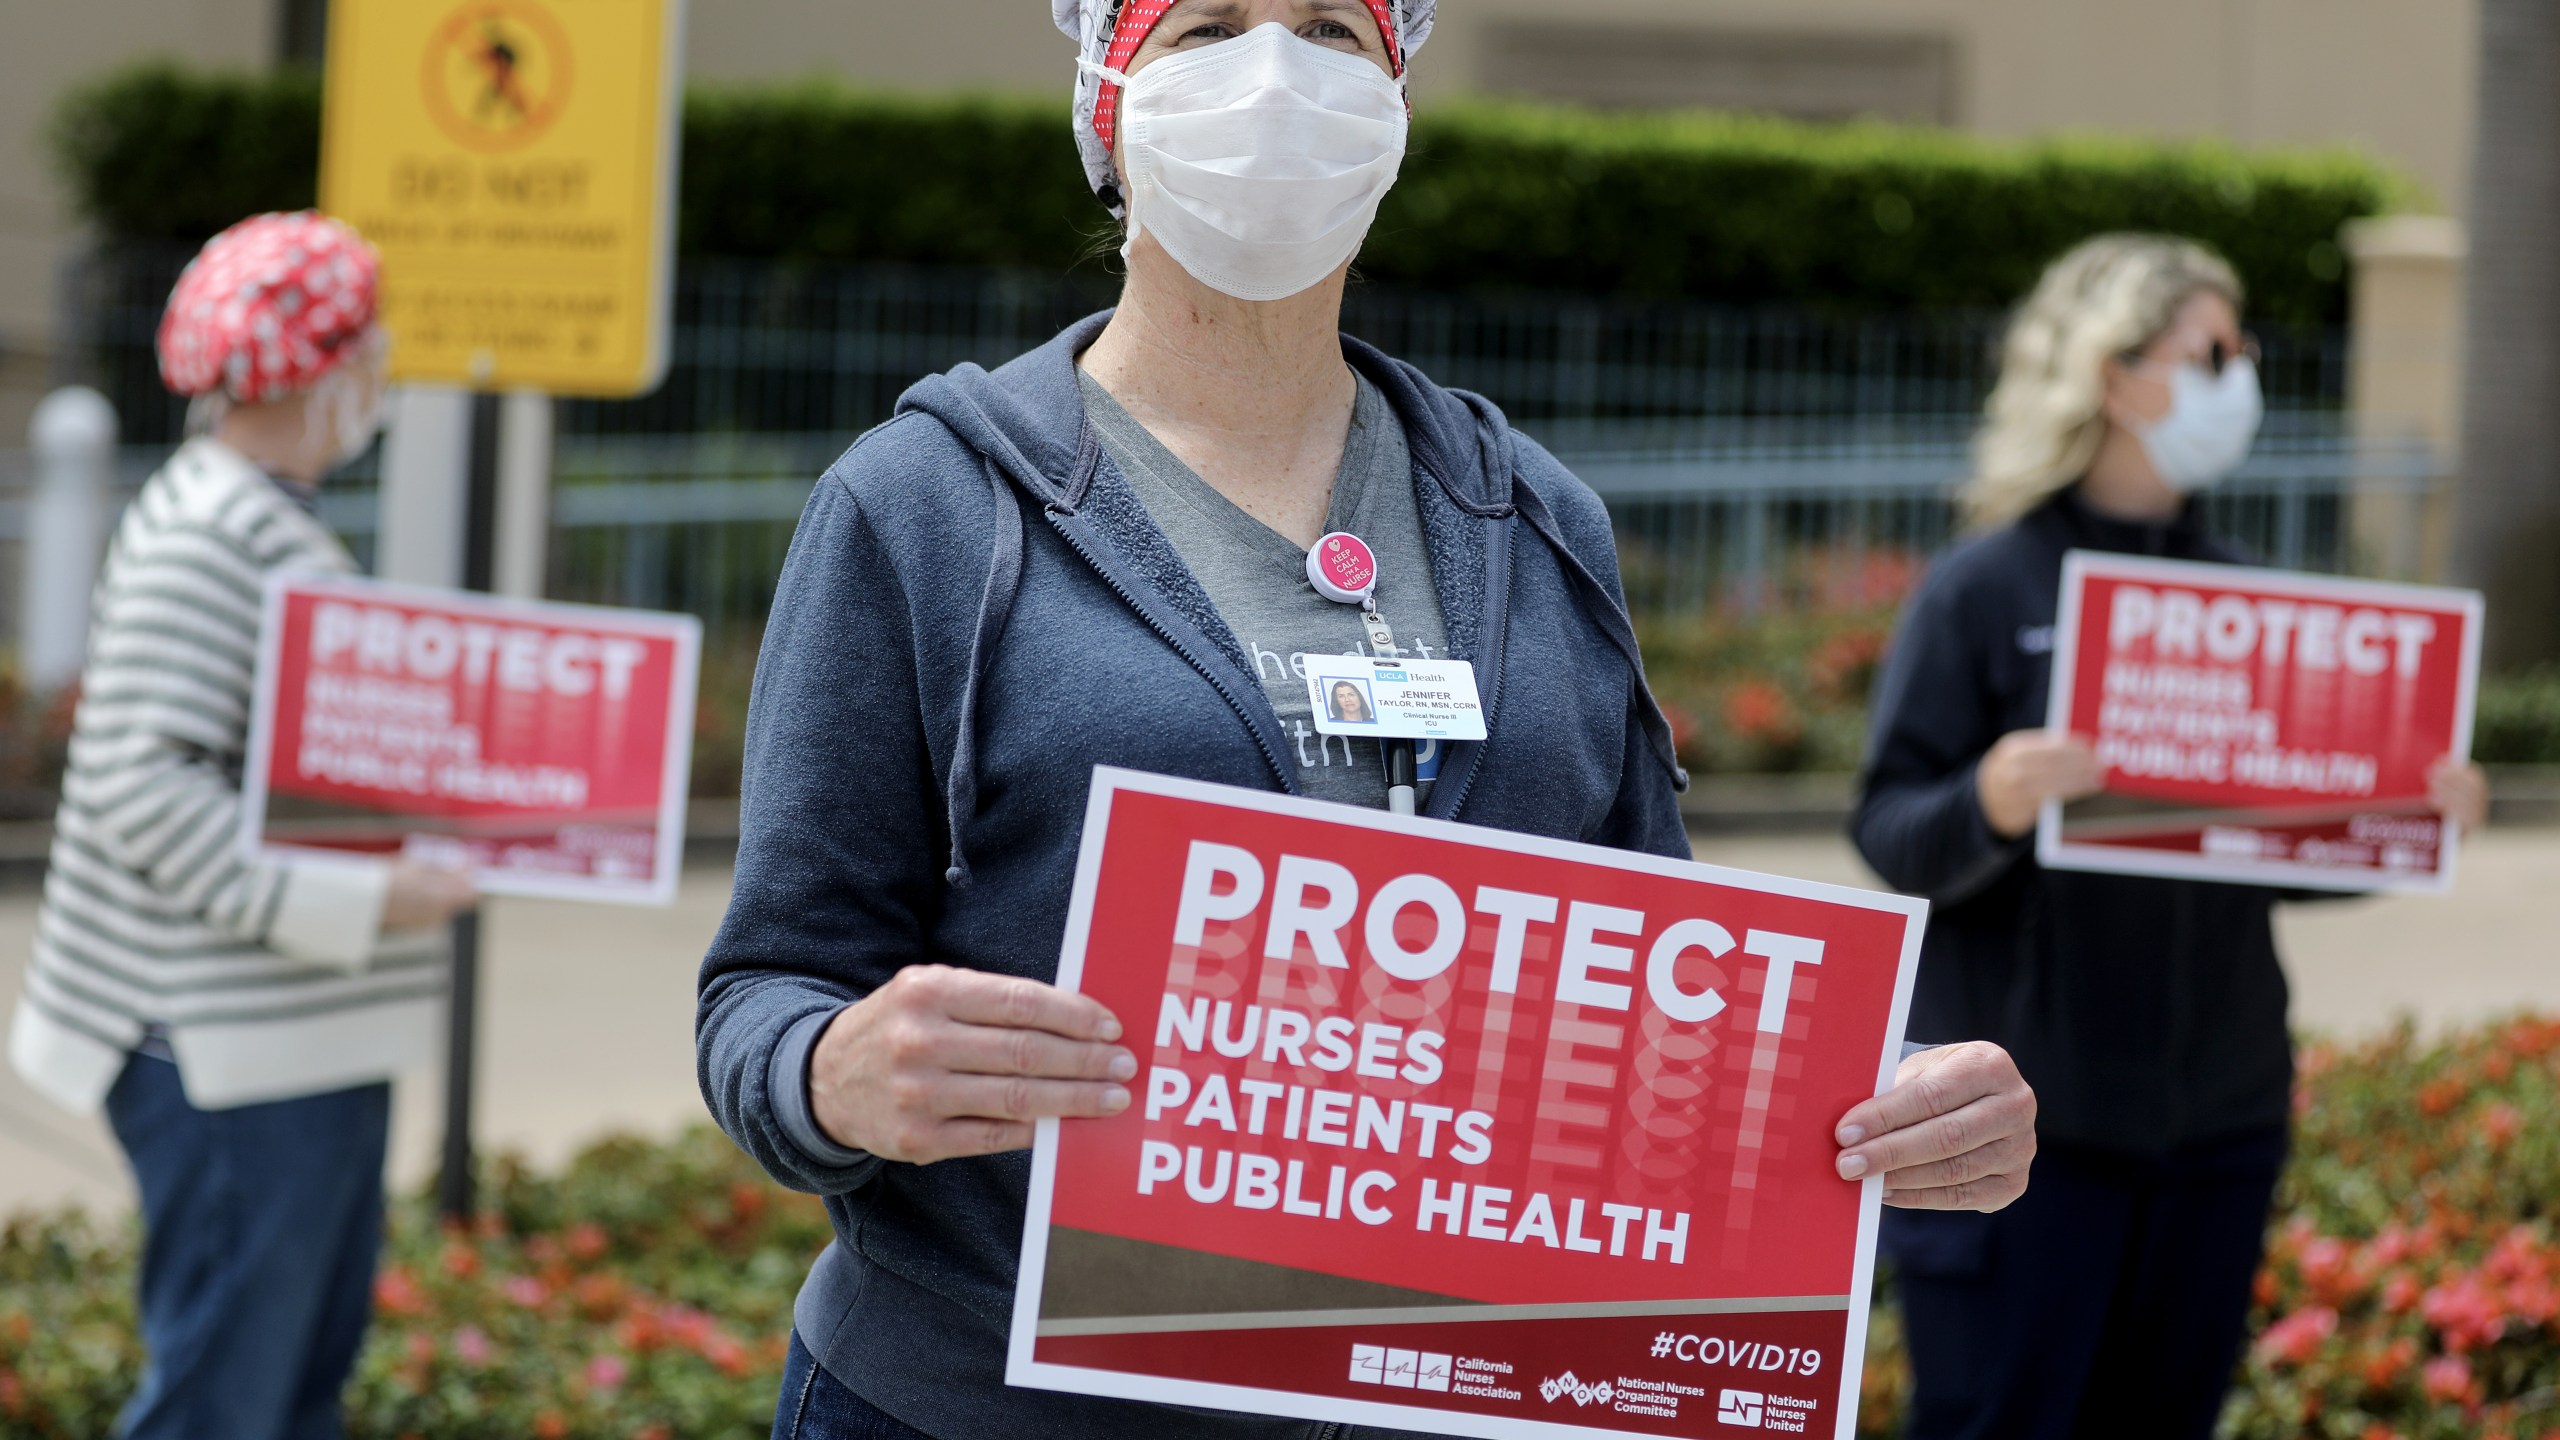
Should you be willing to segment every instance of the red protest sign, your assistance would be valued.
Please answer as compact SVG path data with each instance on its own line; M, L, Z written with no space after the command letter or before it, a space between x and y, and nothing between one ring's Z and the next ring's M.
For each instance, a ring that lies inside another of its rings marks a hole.
M472 869L488 893L663 903L672 898L680 864L699 649L699 623L690 617L505 600L336 577L277 575L268 585L251 747L244 783L244 839L251 848L396 854Z
M2054 868L2334 889L2443 891L2451 886L2456 839L2427 803L2427 773L2442 758L2469 756L2483 608L2477 593L2075 551L2065 558L2049 724L2093 741L2106 774L2104 794L2068 807L2048 806L2039 829L2039 861Z
M1102 768L1096 771L1059 976L1120 1015L1141 1062L1132 1109L1113 1119L1040 1126L1007 1379L1035 1387L1472 1436L1719 1436L1735 1425L1847 1437L1854 1429L1880 1184L1838 1180L1831 1130L1845 1110L1890 1082L1926 910L1924 902Z

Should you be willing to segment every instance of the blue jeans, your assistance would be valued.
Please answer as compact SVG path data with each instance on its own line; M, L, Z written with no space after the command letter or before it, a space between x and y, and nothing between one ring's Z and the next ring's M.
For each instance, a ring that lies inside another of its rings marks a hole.
M148 1359L139 1390L118 1422L120 1440L335 1440L341 1433L340 1394L364 1338L381 1232L390 1089L384 1084L229 1110L200 1111L186 1099L174 1064L138 1054L131 1058L107 1099L107 1115L137 1178L144 1220L139 1316Z
M820 1365L795 1331L792 1335L771 1440L933 1440L928 1436L879 1410L839 1382Z

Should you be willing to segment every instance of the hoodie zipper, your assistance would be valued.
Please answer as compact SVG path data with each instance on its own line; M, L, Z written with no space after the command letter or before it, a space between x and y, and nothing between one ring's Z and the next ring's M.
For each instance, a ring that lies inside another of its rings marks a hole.
M1490 684L1483 696L1482 712L1489 726L1497 711L1507 677L1507 632L1510 603L1507 578L1503 585L1498 611L1485 639L1490 665ZM1481 753L1467 766L1455 795L1439 818L1456 821L1473 788L1482 760ZM1506 573L1512 564L1511 547L1521 522L1516 513L1501 520L1502 528L1487 542L1500 551L1500 562ZM1478 745L1490 745L1489 737Z
M1300 794L1293 773L1272 748L1240 699L1196 653L1159 620L1119 578L1068 526L1061 512L1053 508L1044 509L1048 519L1069 545L1123 602L1162 639L1196 669L1227 702L1243 723L1275 776L1279 778L1286 794Z

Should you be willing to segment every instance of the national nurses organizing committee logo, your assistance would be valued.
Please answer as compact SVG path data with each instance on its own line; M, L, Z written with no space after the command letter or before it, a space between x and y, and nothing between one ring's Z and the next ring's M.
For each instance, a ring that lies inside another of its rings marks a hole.
M1578 1407L1596 1404L1607 1407L1616 1392L1611 1382L1605 1379L1595 1383L1581 1381L1569 1369L1563 1375L1546 1380L1539 1388L1539 1393L1550 1405L1568 1398Z
M426 48L422 78L429 115L447 136L467 148L483 153L505 153L532 143L550 128L561 112L571 81L571 54L566 32L554 17L533 0L469 0L435 29Z

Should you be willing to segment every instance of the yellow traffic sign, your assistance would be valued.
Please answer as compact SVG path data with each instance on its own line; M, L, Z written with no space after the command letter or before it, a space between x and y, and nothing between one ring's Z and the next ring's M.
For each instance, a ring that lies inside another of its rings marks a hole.
M395 378L492 389L531 388L567 395L626 396L653 389L666 369L683 0L331 0L320 196L323 209L359 229L383 254L382 306Z

